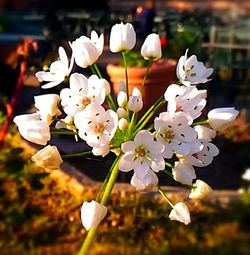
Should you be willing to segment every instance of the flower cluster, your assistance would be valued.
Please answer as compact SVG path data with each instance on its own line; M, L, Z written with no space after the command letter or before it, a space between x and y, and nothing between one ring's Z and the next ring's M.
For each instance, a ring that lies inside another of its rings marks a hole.
M49 71L36 73L39 80L46 82L42 87L50 88L62 82L69 76L69 87L61 90L60 95L50 94L35 97L36 113L17 116L14 120L22 136L29 141L45 146L49 141L53 132L70 133L77 139L83 139L91 148L94 155L103 157L112 152L117 156L101 189L96 201L84 202L81 211L82 222L87 230L96 228L107 212L106 204L119 171L127 172L133 171L131 183L137 191L145 191L156 187L172 208L169 218L186 224L190 223L190 214L187 205L182 202L173 205L159 186L157 173L161 171L167 174L176 181L190 188L190 199L200 199L206 197L212 191L209 185L203 181L197 179L194 167L204 167L210 164L219 152L218 148L212 143L217 131L225 129L238 116L238 111L233 108L220 108L209 111L206 119L201 121L202 112L206 105L207 97L207 91L198 89L196 85L209 81L213 70L197 60L196 56L187 57L188 50L178 61L176 72L178 79L175 84L166 85L166 91L145 113L142 117L138 118L138 113L143 106L142 90L147 73L140 89L134 88L131 94L128 90L128 79L124 80L125 85L115 100L111 95L111 87L108 81L102 77L96 62L102 53L104 45L104 35L99 36L93 30L90 38L83 36L70 43L72 55L69 61L63 48L59 47L59 59L51 64ZM110 35L110 50L115 53L120 51L126 64L126 51L132 50L136 43L136 34L132 25L120 23L113 26ZM55 146L48 145L31 158L39 165L53 170L58 168L62 162L61 156ZM151 33L146 39L141 48L141 54L148 62L148 70L152 62L162 57L159 36ZM74 63L83 68L90 67L94 74L89 77L76 73L70 74ZM155 117L156 113L165 105L165 110Z

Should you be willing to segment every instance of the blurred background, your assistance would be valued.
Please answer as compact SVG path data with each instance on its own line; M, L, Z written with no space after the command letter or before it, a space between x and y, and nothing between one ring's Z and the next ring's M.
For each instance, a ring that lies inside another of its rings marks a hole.
M232 126L218 136L215 141L221 152L211 165L197 171L197 176L207 182L218 191L213 199L205 204L190 203L194 214L194 224L188 228L168 222L166 216L169 210L166 205L152 194L145 196L134 193L121 183L130 182L131 174L120 174L118 180L120 184L111 203L113 208L98 236L99 245L95 244L91 254L172 254L192 254L196 252L213 255L236 254L249 254L250 233L249 194L248 183L241 178L246 169L250 167L250 134L249 130L250 112L250 0L157 0L153 1L119 0L64 1L56 0L0 0L0 124L3 128L8 116L8 105L15 96L14 114L22 114L32 109L34 96L43 93L58 93L64 85L50 90L42 90L34 74L48 65L58 57L58 47L63 45L70 57L71 53L68 43L83 35L89 36L92 30L104 34L105 42L104 52L98 62L99 67L107 80L111 78L106 70L107 64L118 64L120 60L119 54L112 54L109 50L109 34L112 26L120 21L133 23L138 37L136 50L140 48L148 33L155 32L160 35L164 59L176 61L189 49L189 55L196 54L199 60L214 68L212 79L209 83L200 87L208 90L208 101L205 113L214 107L233 106L240 111L240 116ZM102 160L97 158L69 160L64 164L64 173L50 175L36 168L29 160L31 154L39 148L25 142L18 135L15 128L11 125L1 146L0 159L0 236L0 254L74 254L85 233L80 227L79 208L82 201L95 196L95 188L98 182L104 179L113 157ZM75 144L73 139L54 136L52 141L64 154L82 151L88 147L82 142ZM160 184L170 186L174 199L185 197L186 191L175 188L175 183L162 175ZM21 86L15 91L25 60L25 69ZM91 74L90 70L74 67L74 71L81 72L87 76ZM131 60L131 65L141 65ZM54 244L51 240L52 233L55 237ZM114 239L120 248L114 247Z

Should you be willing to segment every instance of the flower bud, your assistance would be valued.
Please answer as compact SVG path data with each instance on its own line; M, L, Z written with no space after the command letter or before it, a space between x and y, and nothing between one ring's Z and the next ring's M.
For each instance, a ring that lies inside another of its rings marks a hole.
M141 55L142 55L144 59L148 60L149 59L153 60L157 60L161 58L162 54L160 39L158 34L153 33L149 35L148 35L143 44L141 48Z
M111 52L115 52L113 53L119 52L123 50L130 50L135 46L136 40L136 34L134 28L132 24L128 23L125 24L121 23L122 24L118 24L114 25L111 29L110 40L110 48Z
M59 110L57 105L60 100L60 97L56 94L46 94L44 95L35 96L35 98L34 96L35 106L38 110L42 120L46 122L49 126L53 120L53 117L61 114L60 110Z
M173 220L181 222L187 225L191 222L190 217L190 212L186 204L182 202L178 202L180 203L175 204L169 215L170 220Z
M242 176L242 180L243 179L250 182L250 168L249 169L248 168Z
M128 106L128 108L130 111L137 112L141 110L143 106L142 96L140 91L139 89L135 87L132 92L132 96L129 97Z
M239 113L239 112L232 107L227 107L223 108L217 108L210 111L209 110L208 117L209 124L214 130L219 131L220 131L226 128L235 120Z
M48 145L34 155L33 155L31 159L37 166L45 168L52 170L57 170L59 169L61 164L63 161L58 150L56 146L54 146Z
M182 162L175 162L175 166L173 170L173 177L176 181L181 183L185 185L185 184L188 185L192 186L193 179L197 178L196 177L195 171L191 164L189 165Z
M136 176L136 174L133 175L131 179L131 185L135 187L137 191L143 191L150 190L158 185L158 180L159 182L157 175L152 171L148 171L148 173L141 179Z
M209 195L212 191L211 187L208 184L201 180L196 180L196 182L193 186L193 188L190 193L189 198L194 199L202 199Z
M90 228L94 228L98 226L99 224L107 214L107 207L93 200L90 202L85 202L82 204L81 211L81 219L82 223L86 230L89 230Z
M117 114L120 119L123 118L127 117L126 116L126 110L123 108L119 107L117 110Z
M103 33L99 38L95 31L91 31L91 38L85 37L87 36L82 36L73 41L71 45L75 60L76 64L80 67L85 68L95 63L102 53L103 52L104 42L104 38Z
M32 114L27 114L16 116L13 120L16 124L21 135L27 140L36 144L44 145L48 144L46 143L51 139L50 132L49 126L45 121L41 120L40 119L40 114L36 113Z
M128 119L122 118L121 118L118 123L118 126L120 130L126 130L127 129L129 124L127 120Z
M105 92L105 94L106 96L110 94L111 90L110 84L109 83L106 79L102 78L100 78L100 83L102 88L104 88Z
M194 126L195 131L197 132L198 138L199 139L204 139L211 140L216 137L216 131L207 127L201 125L198 125Z
M118 94L117 98L117 102L119 106L119 107L124 108L127 104L127 96L126 92L122 91L121 90Z
M109 144L99 147L93 147L92 150L93 155L98 156L100 156L105 157L109 152L110 151Z

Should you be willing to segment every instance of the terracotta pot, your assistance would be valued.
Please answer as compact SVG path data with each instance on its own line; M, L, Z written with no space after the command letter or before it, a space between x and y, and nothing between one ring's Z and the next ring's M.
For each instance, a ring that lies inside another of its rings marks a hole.
M165 92L167 87L176 80L175 70L176 68L176 61L172 60L159 60L153 64L150 68L148 76L145 82L144 87L142 92L144 108L143 111L147 109ZM115 95L119 94L119 84L121 80L125 81L125 68L119 65L109 64L107 66L107 72L109 76L112 83ZM146 67L129 67L128 70L129 90L129 94L131 94L133 87L140 87L145 74L147 69Z

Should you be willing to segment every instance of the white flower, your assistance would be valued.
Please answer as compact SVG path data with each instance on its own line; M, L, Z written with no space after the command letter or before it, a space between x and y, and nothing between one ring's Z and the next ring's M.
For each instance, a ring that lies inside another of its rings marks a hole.
M82 223L86 230L88 230L91 228L96 228L106 215L107 213L107 207L93 200L90 202L85 202L82 204L81 211L81 219Z
M118 126L120 130L126 130L128 128L129 124L127 120L128 119L122 118L121 118L118 123Z
M142 96L140 91L137 87L133 88L132 92L132 96L129 97L128 106L128 108L130 111L137 112L141 110L143 106Z
M198 137L198 139L202 139L211 140L216 137L216 131L205 126L201 125L198 125L194 126L194 128L197 133Z
M67 77L70 73L72 69L73 65L73 53L71 58L70 65L68 59L68 58L65 51L63 47L59 47L58 54L59 52L59 60L56 61L50 64L49 72L42 71L36 72L36 76L41 83L43 81L48 82L41 87L45 89L51 88L58 85L59 84L64 81L65 77Z
M224 108L217 108L210 111L209 110L208 116L208 120L209 124L214 130L219 131L220 131L228 127L236 118L238 116L239 112L232 107L226 107Z
M186 50L185 56L181 56L179 60L177 65L176 72L177 76L181 83L187 86L189 86L193 84L205 83L211 79L207 78L212 74L213 70L214 69L205 67L203 63L198 61L196 56L194 55L188 58L187 56L188 50Z
M201 180L198 179L193 186L193 187L189 196L189 198L194 199L202 199L208 196L212 191L211 187L205 182Z
M146 59L157 60L161 58L162 57L162 53L160 39L158 34L152 33L153 34L148 35L143 44L141 48L141 54L145 60Z
M49 126L53 120L53 117L57 116L61 114L60 110L58 108L58 104L60 100L60 97L56 94L44 94L46 95L42 95L36 96L34 97L35 105L35 106L38 110L42 120L46 122Z
M120 107L117 109L117 114L120 119L123 118L125 118L127 114L125 109Z
M61 90L60 94L61 100L61 104L64 110L64 112L70 116L75 116L75 114L81 111L88 105L91 103L94 103L100 105L104 102L105 98L105 91L102 85L102 81L95 75L90 76L88 80L84 75L77 73L73 73L70 77L70 88L65 88Z
M97 156L101 156L104 157L109 153L110 149L109 145L107 143L106 145L99 147L93 147L92 151L93 155Z
M18 127L20 134L27 140L36 144L45 145L47 144L51 137L50 136L50 131L49 126L46 122L41 120L40 118L40 114L39 113L36 113L32 114L27 114L16 116L13 120L16 124Z
M125 50L130 50L135 46L136 40L136 34L134 28L132 24L128 23L125 24L121 23L122 24L117 24L113 26L112 25L110 36L110 50L115 53L118 52Z
M173 169L173 177L176 181L187 185L192 186L193 181L196 177L196 176L194 168L190 165L184 163L180 161L181 162L175 162L175 166Z
M99 38L95 31L91 31L91 38L85 37L87 36L82 36L73 41L71 46L76 64L80 67L85 68L95 63L103 52L104 42L104 38L103 33Z
M56 170L59 169L63 161L58 150L56 146L54 146L48 145L41 150L36 153L36 154L32 156L31 160L37 164L38 166L52 170Z
M74 121L76 126L79 130L79 136L90 146L96 148L102 147L106 145L110 142L114 135L116 131L118 123L118 116L114 111L110 110L105 111L105 110L102 106L92 103L86 107L83 111L79 112L75 115Z
M164 95L166 101L168 101L168 112L172 113L177 112L184 112L189 115L194 119L198 118L201 114L206 104L206 93L204 93L204 90L199 90L195 87L191 87L181 86L175 84L171 84L167 89Z
M194 129L188 125L189 119L184 113L178 112L174 114L171 114L167 112L161 112L159 117L155 118L154 125L156 132L157 130L156 139L165 145L165 149L162 155L166 158L171 158L174 152L184 155L186 155L190 153L192 143L195 141L197 135Z
M199 139L203 146L201 150L197 152L187 155L184 156L184 162L191 165L199 167L204 167L208 165L213 161L213 157L217 156L219 154L219 150L215 145L211 143L207 140L203 139Z
M242 180L243 179L247 181L250 181L250 167L249 170L248 168L242 176Z
M123 91L120 91L117 96L117 102L119 107L124 108L127 104L128 99L127 97L127 93Z
M182 202L178 202L180 203L175 204L169 215L170 220L173 220L181 222L187 225L190 223L191 223L190 216L190 212L186 204Z
M111 92L111 87L109 83L106 79L102 78L100 78L96 77L99 79L99 83L102 89L103 88L105 91L105 95L108 96ZM92 80L90 82L91 77L89 77L89 81L91 84Z
M135 187L137 191L143 191L150 190L155 187L157 186L159 181L157 176L153 171L149 170L147 174L141 179L135 174L134 173L131 179L131 185Z
M121 149L125 154L122 157L119 163L119 167L120 171L127 172L133 170L138 178L142 180L147 174L150 169L156 172L165 169L165 163L163 158L161 155L165 147L159 142L153 140L153 136L150 132L146 130L142 130L135 135L134 141L128 141L122 144Z

